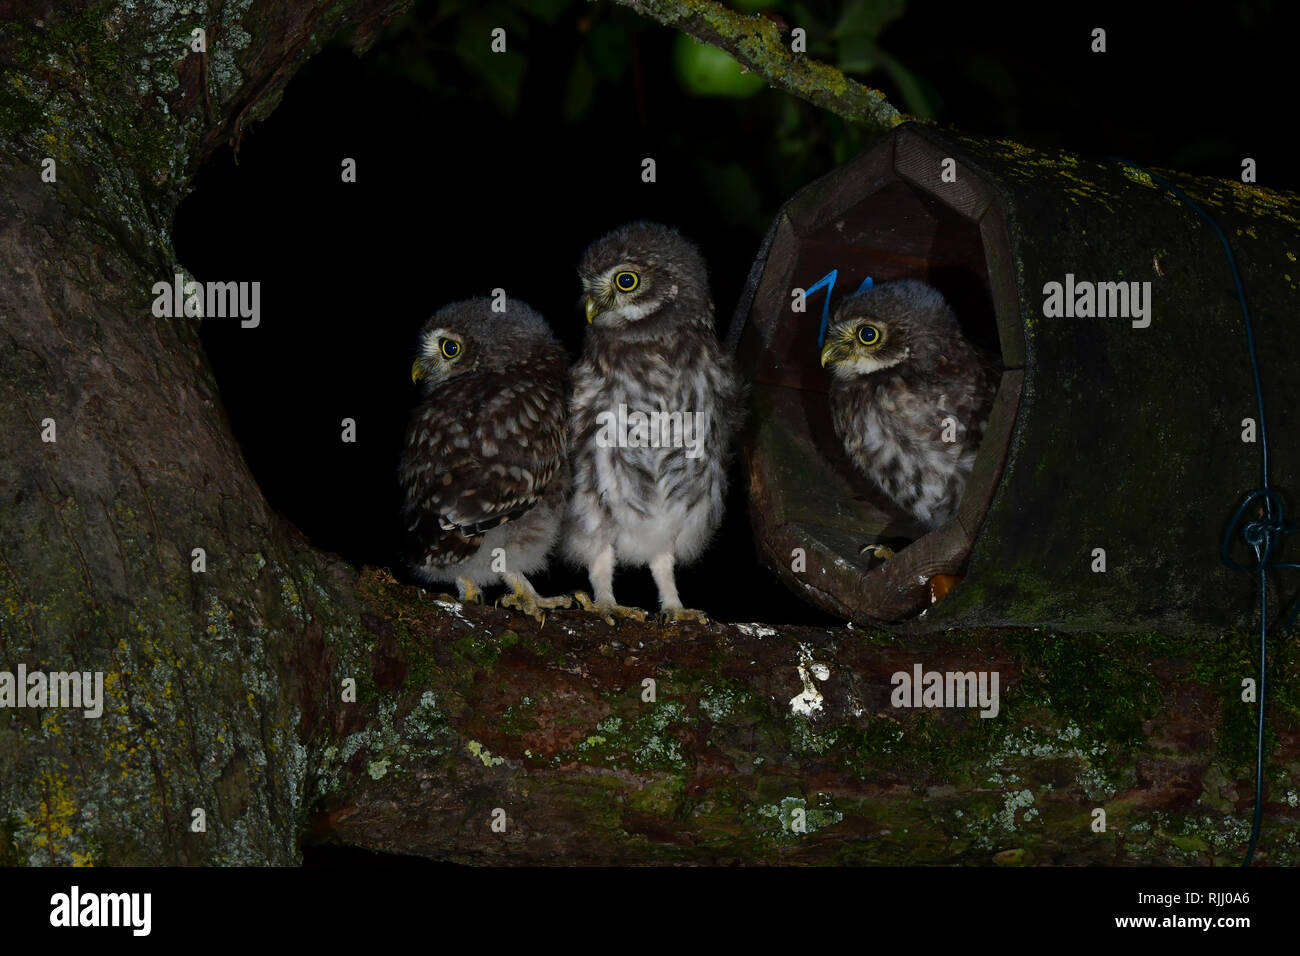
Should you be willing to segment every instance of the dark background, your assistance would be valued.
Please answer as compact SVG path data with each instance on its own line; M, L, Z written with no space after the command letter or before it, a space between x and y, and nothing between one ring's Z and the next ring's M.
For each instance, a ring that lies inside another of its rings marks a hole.
M782 201L871 142L838 119L772 90L727 96L744 78L698 79L693 44L612 4L569 0L517 0L493 3L425 2L395 22L366 57L356 58L340 43L308 62L269 119L246 132L237 156L224 150L201 173L174 226L178 258L201 279L261 281L261 327L244 330L232 319L205 321L202 335L235 432L269 501L318 545L355 562L389 567L399 577L397 459L414 392L408 376L418 327L440 304L501 288L540 309L575 356L584 330L575 265L587 243L623 221L645 217L673 224L703 246L723 334L763 233ZM973 133L1234 179L1245 155L1257 159L1261 186L1300 189L1300 168L1294 161L1295 24L1282 3L1250 2L1213 7L1091 4L1080 13L989 4L825 2L765 4L766 14L808 30L810 52L880 87L900 109ZM727 523L702 563L678 576L683 600L723 620L838 623L790 594L755 561L740 472L736 471ZM629 571L616 582L621 602L656 606L648 571ZM560 570L536 581L543 592L586 586L585 574ZM509 54L489 54L493 26L507 28ZM1091 30L1107 29L1108 53L1090 53ZM357 160L358 182L340 182L342 158ZM641 159L656 159L657 183L641 182ZM357 443L339 440L345 416L357 420Z

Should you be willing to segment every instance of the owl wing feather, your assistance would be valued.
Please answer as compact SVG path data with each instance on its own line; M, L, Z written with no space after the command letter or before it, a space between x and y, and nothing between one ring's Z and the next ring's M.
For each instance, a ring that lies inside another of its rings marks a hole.
M559 475L566 451L565 399L563 385L563 358L501 373L470 376L451 382L431 394L412 420L400 479L406 496L406 524L430 559L449 562L469 557L477 550L486 531L520 517L535 506Z
M1001 375L1001 363L997 358L966 344L965 348L954 356L942 355L933 369L927 370L930 393L939 392L938 401L926 432L932 432L930 440L939 440L945 418L952 417L956 422L961 433L977 443L982 436Z

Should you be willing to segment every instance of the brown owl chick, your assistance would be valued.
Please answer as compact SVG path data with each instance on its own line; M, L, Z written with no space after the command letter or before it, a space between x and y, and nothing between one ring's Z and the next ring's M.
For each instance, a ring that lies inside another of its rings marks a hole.
M439 311L421 329L419 352L412 367L412 379L421 386L422 398L411 418L400 468L406 526L413 542L413 572L428 582L457 582L461 600L476 600L481 586L502 579L512 590L501 602L540 618L542 609L568 606L570 598L540 598L526 576L547 567L549 552L558 537L568 483L566 382L567 356L540 315L522 302L507 299L505 312L493 312L489 298L452 303Z
M932 530L954 515L970 474L990 413L1000 377L999 361L977 349L963 337L956 318L939 290L915 279L883 283L843 300L828 328L820 363L832 372L830 404L835 431L855 467L877 485L901 509Z

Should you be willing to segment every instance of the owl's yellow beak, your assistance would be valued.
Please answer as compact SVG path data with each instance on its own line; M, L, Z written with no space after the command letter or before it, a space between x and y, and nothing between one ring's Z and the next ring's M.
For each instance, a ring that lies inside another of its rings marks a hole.
M426 375L426 372L421 362L417 358L411 368L411 377L412 383L416 383Z
M820 355L820 363L823 368L843 360L847 355L848 350L845 343L841 340L837 339L832 341L828 341L823 348Z
M584 305L586 318L590 325L599 310L596 298L589 296L586 297Z

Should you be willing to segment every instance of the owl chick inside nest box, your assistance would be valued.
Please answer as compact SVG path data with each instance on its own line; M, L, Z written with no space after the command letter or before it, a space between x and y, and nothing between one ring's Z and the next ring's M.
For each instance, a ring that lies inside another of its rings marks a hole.
M842 300L830 322L821 353L821 364L831 372L830 408L835 431L855 469L872 481L900 511L931 531L948 521L957 510L990 416L1001 372L999 359L975 347L963 336L958 320L939 290L919 280L901 280L882 283Z

